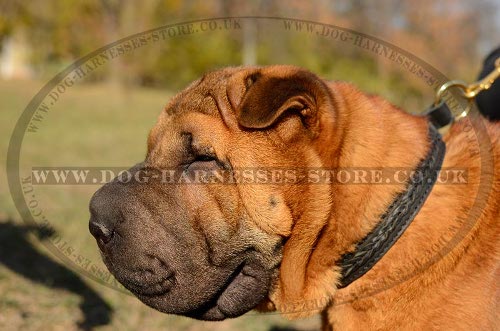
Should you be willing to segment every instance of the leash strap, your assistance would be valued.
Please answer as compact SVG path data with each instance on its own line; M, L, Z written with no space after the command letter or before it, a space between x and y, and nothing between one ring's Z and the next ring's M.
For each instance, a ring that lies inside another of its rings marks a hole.
M343 255L339 263L342 269L342 276L339 288L344 288L363 275L377 263L401 236L408 227L423 205L427 198L436 180L443 161L446 147L437 129L431 124L429 127L429 137L431 141L430 149L426 157L419 164L407 185L407 189L398 194L387 210L381 217L380 223L361 241L357 245L354 251Z

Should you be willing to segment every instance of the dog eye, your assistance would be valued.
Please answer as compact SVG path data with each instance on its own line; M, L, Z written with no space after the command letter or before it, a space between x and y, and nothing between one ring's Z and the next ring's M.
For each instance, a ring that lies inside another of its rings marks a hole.
M245 79L245 85L246 89L250 88L256 81L257 79L260 75L259 73L255 73L249 76Z

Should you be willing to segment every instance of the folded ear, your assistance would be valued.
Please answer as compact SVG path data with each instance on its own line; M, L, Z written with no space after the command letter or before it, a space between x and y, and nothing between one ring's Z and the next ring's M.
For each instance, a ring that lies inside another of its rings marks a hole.
M305 70L293 67L271 67L249 74L245 80L245 92L239 104L236 109L236 114L238 122L242 127L257 129L262 129L271 126L286 112L294 112L302 117L304 124L309 125L314 122L318 111L323 103L330 99L330 93L328 88L324 82L315 75Z

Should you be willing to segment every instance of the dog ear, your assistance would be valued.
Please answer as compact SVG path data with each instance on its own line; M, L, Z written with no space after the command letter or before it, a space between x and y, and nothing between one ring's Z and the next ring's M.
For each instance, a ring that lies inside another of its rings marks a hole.
M236 115L239 124L245 128L262 129L272 125L285 113L290 112L294 112L300 115L304 124L309 125L315 122L317 112L321 105L330 97L328 88L324 82L314 74L304 70L292 67L285 68L287 69L264 70L250 74L245 80L245 92L239 104L236 108Z

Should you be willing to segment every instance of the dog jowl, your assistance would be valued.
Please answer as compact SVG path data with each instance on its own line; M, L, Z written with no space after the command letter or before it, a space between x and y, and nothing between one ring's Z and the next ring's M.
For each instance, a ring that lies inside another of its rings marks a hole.
M294 318L325 310L325 323L349 326L342 316L356 320L352 312L333 307L343 272L338 263L343 255L354 250L357 243L374 229L397 194L405 190L407 184L398 182L387 185L334 185L330 183L290 182L243 182L239 181L193 182L186 180L166 183L161 180L123 181L118 177L98 190L90 202L90 230L96 239L106 265L116 278L144 303L160 311L206 320L219 320L239 316L257 307L262 310L279 310ZM199 170L230 172L239 169L307 169L349 167L399 167L414 170L431 150L428 119L407 114L378 97L365 95L349 84L322 80L308 71L291 66L229 68L207 74L174 97L160 115L147 140L147 154L145 160L130 169L129 173L161 173L166 170L189 176ZM450 206L468 205L475 189L471 173L471 186L459 188L436 186L406 233L373 268L345 291L357 291L356 285L384 276L409 254L419 254L417 247L434 244L450 219L462 212L458 208L442 211L427 225L427 215L440 206L439 196L446 195ZM464 166L477 161L459 158L460 134L452 130L446 144L445 166ZM412 287L400 293L388 292L378 299L381 304L395 302L391 298L417 298ZM285 311L296 302L314 302L307 311ZM394 306L393 313L385 315L385 327L397 319L398 309ZM424 240L417 235L423 226L430 228ZM497 140L498 129L491 126L490 131ZM370 326L379 327L374 316Z

